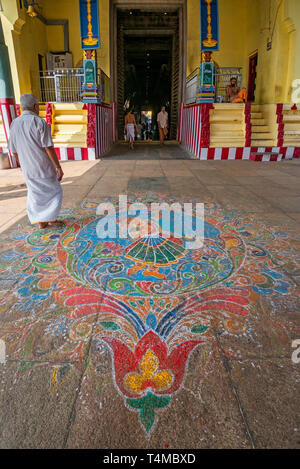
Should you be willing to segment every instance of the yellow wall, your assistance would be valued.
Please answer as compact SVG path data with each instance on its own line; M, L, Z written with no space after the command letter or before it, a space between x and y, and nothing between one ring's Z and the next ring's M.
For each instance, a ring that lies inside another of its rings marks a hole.
M43 11L44 18L51 20L68 19L69 23L69 48L73 55L73 67L77 66L82 59L82 54L80 40L80 27L79 4L77 0L52 0L47 2ZM64 51L63 26L47 26L48 50L51 51Z
M213 54L214 59L220 67L243 67L243 86L248 87L249 58L253 53L258 52L258 61L256 87L256 102L264 103L291 102L292 83L294 79L300 79L300 0L249 0L219 0L219 22L220 50ZM187 62L187 76L200 64L200 15L199 0L187 0L187 49L188 53ZM270 25L274 31L272 49L267 52L267 41L270 36ZM278 16L275 24L276 10L278 9Z
M297 56L296 51L300 52L299 47L300 15L300 4L299 0L272 0L269 2L258 0L246 0L247 13L246 22L245 55L245 64L244 73L248 77L248 58L253 52L258 51L258 57L256 101L263 103L290 102L291 98L291 86L296 70L295 66L297 62L298 76L300 72L300 60ZM267 41L271 37L273 29L272 49L267 51ZM278 9L278 14L276 22L275 21L277 9ZM269 4L271 8L271 15L269 9Z
M99 0L99 15L100 39L101 47L98 51L98 55L99 65L102 70L106 73L106 75L110 77L110 34L109 27L110 23L109 19L110 11L110 0Z
M219 30L220 50L213 54L214 59L220 67L239 67L243 66L243 47L245 40L245 31L242 25L244 24L246 15L245 5L243 0L219 0Z
M241 25L245 23L246 13L245 4L245 0L219 0L219 27L220 47L219 51L214 52L213 57L214 61L221 67L239 67L244 66L244 52L245 32ZM200 63L201 51L200 32L200 0L187 0L187 77Z
M38 58L38 54L45 56L47 49L47 43L46 28L40 21L35 18L30 18L26 13L25 9L19 10L19 3L14 0L2 0L3 12L1 15L5 38L6 43L8 46L16 101L18 102L21 93L31 92L35 94L39 92L39 77L38 73L39 69Z
M4 34L5 42L8 48L9 56L11 67L12 77L15 95L18 96L20 95L19 90L20 89L19 82L17 66L16 57L13 40L13 36L12 32L14 28L15 23L18 18L18 12L16 2L12 2L11 0L2 0L2 5L4 13L0 12L0 15Z
M27 15L25 8L20 9L18 0L2 0L3 11L1 15L5 40L8 46L15 94L15 99L19 102L20 95L27 92L39 94L39 73L38 54L43 55L44 67L46 69L46 55L49 51L64 51L64 41L63 26L46 26L37 18L32 18ZM69 48L73 55L73 66L80 66L82 62L82 53L80 39L79 1L75 0L39 0L43 16L47 19L69 19ZM109 0L99 0L99 8L101 43L101 48L98 52L98 66L103 69L106 74L110 77L109 38Z
M188 76L199 66L201 54L200 53L200 0L187 0L187 70L186 75Z
M82 62L82 54L80 36L80 25L79 4L78 0L52 0L45 3L45 7L42 14L48 19L69 19L69 48L73 55L73 67L80 66ZM110 77L110 71L109 66L110 62L109 51L109 0L99 0L99 16L100 38L100 48L97 52L98 62L98 66ZM47 33L48 47L49 51L63 51L63 26L47 26Z
M277 8L281 0L229 0L219 0L220 50L214 53L214 59L220 67L243 67L243 86L248 86L248 67L249 57L253 52L258 51L256 103L291 102L291 86L294 79L300 78L300 0L282 0L276 24L274 30L273 45L270 51L266 50L267 39L270 35L269 26L269 4L271 8L271 28L273 28ZM46 26L36 18L29 18L24 8L19 10L19 0L2 0L2 5L4 10L1 14L5 38L9 51L16 99L19 100L20 93L29 92L35 93L39 89L38 54L45 56L48 51L64 50L63 26ZM80 36L79 6L77 0L39 0L43 16L48 19L69 19L69 38L70 50L73 55L73 66L80 66L82 59ZM188 76L200 63L200 0L187 0L187 71ZM106 74L110 77L110 35L109 28L110 0L99 0L99 12L101 48L97 51L99 64Z

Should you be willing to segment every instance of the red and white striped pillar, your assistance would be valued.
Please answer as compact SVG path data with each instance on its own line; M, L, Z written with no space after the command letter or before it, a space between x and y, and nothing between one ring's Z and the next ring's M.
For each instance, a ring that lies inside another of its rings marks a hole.
M52 103L47 103L45 104L46 116L46 122L51 129L52 124L52 120L53 108Z
M12 122L13 119L17 117L16 113L15 102L14 98L0 98L0 103L1 115L4 128L4 130L7 142L8 144L10 133L10 126ZM9 156L10 164L12 168L16 168L17 167L17 163L14 157L9 150Z
M211 103L202 103L201 106L201 138L200 140L201 148L209 148L210 144L210 109L214 109L214 105Z
M277 104L277 111L276 109L278 128L278 132L277 145L278 147L282 147L284 143L284 132L283 113L283 104Z
M245 106L245 147L251 147L252 128L251 119L251 103L246 103Z
M96 158L96 104L94 103L87 103L89 104L84 104L84 109L88 108L87 109L88 113L87 134L87 139L88 159L91 160L95 160Z

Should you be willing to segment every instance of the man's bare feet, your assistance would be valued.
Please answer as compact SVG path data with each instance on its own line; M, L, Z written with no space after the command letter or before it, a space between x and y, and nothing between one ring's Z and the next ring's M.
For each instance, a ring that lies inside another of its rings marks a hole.
M61 221L55 220L57 221L45 222L40 222L39 225L40 229L44 229L48 227L56 227L60 228L64 226L65 225L63 221Z
M40 222L39 225L40 229L43 229L47 227L48 226L48 222Z
M51 226L55 226L60 228L64 226L65 225L63 221L55 220L57 221L49 222L48 221L48 225Z

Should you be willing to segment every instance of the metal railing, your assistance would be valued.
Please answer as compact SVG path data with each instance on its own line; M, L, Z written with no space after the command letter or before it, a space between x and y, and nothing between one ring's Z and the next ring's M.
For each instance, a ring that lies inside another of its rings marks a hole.
M197 89L198 83L198 79L200 68L198 67L187 77L186 82L186 104L192 104L196 102Z
M59 69L40 71L40 102L82 102L82 86L84 78L84 73L83 68L62 68L64 69ZM98 96L100 102L109 102L109 78L101 69L97 69L97 74Z
M81 102L81 91L84 75L83 68L66 68L64 69L60 69L40 71L40 90L41 88L40 99L43 102Z
M215 95L215 102L228 102L226 89L229 84L232 77L236 77L237 81L237 85L241 88L242 82L242 78L241 67L224 67L220 68L216 68L214 73ZM199 81L200 68L198 67L187 77L186 82L186 104L191 104L196 103L197 90Z

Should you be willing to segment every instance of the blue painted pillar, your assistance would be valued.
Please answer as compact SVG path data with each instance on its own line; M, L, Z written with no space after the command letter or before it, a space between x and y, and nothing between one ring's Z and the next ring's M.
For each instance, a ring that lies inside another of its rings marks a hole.
M82 86L82 101L86 103L95 103L99 102L98 93L98 88L99 86L97 72L97 55L96 50L100 48L99 21L98 0L79 0L80 21L81 41L81 47L83 51L83 60L84 78Z
M196 101L200 103L213 103L215 99L215 76L214 63L212 57L212 52L219 50L219 23L218 4L218 0L200 0L201 16L201 59L199 81L197 89L197 97Z

